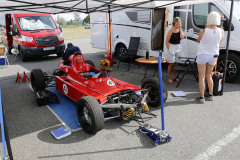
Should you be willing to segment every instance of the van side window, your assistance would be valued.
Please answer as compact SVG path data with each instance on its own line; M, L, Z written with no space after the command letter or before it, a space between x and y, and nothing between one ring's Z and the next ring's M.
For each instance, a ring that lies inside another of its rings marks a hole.
M196 27L200 28L204 28L207 22L207 18L209 11L209 7L208 3L203 3L205 4L197 4L193 5L193 21Z
M150 15L151 17L150 13L152 12L148 11L129 11L131 12L126 12L126 14L130 20L136 23L150 23L151 20Z

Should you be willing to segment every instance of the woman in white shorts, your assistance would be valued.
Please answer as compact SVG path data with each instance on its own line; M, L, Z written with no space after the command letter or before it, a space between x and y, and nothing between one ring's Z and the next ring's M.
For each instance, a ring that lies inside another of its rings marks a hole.
M205 102L204 94L205 88L205 77L207 80L208 87L209 91L209 95L205 98L208 100L213 101L213 82L211 74L219 54L219 46L222 40L223 40L224 32L222 29L217 27L217 25L220 25L220 14L216 12L211 12L208 16L207 20L207 24L204 30L202 29L199 33L197 40L199 44L197 54L197 60L196 60L198 67L199 78L199 82L200 96L196 98L198 102L204 104Z
M178 63L176 63L178 58L177 56L179 55L180 51L180 40L184 38L184 35L181 28L181 20L179 17L175 17L173 20L172 26L173 26L168 32L166 39L166 44L168 51L168 77L169 75L168 81L169 83L173 83L173 80L174 80L176 75L176 71L174 68L175 65L178 65ZM173 70L173 78L172 77L171 75Z

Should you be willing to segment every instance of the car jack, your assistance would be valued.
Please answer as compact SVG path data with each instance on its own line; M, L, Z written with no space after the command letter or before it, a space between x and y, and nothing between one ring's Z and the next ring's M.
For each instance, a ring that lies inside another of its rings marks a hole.
M168 133L164 130L162 130L156 127L152 126L148 124L143 124L143 125L139 127L140 131L143 133L147 134L154 142L155 143L157 144L169 142L171 141L172 137L170 137Z

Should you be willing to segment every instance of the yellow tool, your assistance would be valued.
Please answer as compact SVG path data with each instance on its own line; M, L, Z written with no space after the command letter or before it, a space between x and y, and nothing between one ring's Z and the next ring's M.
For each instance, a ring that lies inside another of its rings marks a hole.
M102 60L100 60L100 69L106 71L108 71L110 67L110 61L108 59L107 53L104 54L104 59Z

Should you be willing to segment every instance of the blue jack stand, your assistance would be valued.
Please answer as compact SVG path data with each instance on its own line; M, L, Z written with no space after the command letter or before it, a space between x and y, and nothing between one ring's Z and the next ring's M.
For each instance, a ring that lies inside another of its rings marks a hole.
M164 118L164 110L163 93L162 76L161 58L161 56L159 56L158 59L159 77L160 92L161 108L161 115L162 129L160 129L156 127L152 126L148 124L145 124L139 127L139 128L141 132L146 134L157 144L168 142L170 142L172 138L172 137L168 136L170 135L165 131Z

